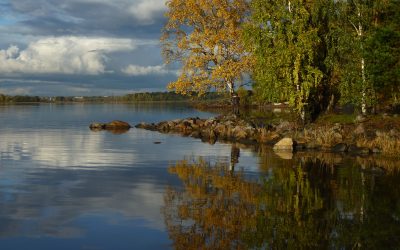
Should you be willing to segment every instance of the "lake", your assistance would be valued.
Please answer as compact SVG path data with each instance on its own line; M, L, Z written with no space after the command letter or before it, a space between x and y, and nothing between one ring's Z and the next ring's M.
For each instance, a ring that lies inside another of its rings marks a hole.
M134 128L123 134L90 131L88 125L94 121L107 122L117 119L133 124L189 117L209 117L215 114L197 111L184 105L160 104L113 105L105 104L41 104L0 106L0 249L237 249L291 249L306 248L351 249L355 248L400 249L400 165L399 161L376 157L353 157L323 153L276 154L267 147L247 147L237 144L219 143L209 144L193 138L142 130Z

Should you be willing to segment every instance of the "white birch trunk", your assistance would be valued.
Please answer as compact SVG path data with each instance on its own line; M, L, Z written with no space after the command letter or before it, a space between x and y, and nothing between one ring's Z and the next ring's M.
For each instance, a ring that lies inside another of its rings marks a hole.
M366 84L365 65L365 60L363 56L361 58L361 65L362 85L362 93L361 106L362 114L365 115L367 114L366 95ZM361 50L363 50L362 40L363 32L363 27L361 21L362 16L361 13L360 7L357 8L358 12L357 14L359 19L357 32L360 40L361 46Z

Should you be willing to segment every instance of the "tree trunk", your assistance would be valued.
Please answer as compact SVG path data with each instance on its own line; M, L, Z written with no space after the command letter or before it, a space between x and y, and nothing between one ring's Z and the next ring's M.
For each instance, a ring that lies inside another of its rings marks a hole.
M238 115L239 115L240 98L239 97L235 91L234 88L234 83L231 81L227 81L228 88L230 93L231 99L232 110L233 114Z

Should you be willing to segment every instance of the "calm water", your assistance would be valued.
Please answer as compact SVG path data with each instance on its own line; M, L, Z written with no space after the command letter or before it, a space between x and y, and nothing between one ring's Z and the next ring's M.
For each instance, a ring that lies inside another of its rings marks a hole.
M355 248L400 249L400 166L397 161L371 158L347 158L339 155L319 154L276 155L267 148L250 149L242 146L218 143L211 145L196 139L135 129L120 135L104 132L91 132L87 126L94 121L105 122L117 119L133 124L196 116L207 117L213 114L199 112L183 106L143 105L22 105L18 106L0 106L0 249L232 249L280 249L307 248L350 249Z

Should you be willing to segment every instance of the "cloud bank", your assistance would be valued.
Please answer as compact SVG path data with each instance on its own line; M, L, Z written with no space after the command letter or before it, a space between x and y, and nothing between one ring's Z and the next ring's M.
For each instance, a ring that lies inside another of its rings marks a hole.
M134 76L157 75L175 74L177 74L177 71L167 69L165 65L148 66L130 65L123 69L122 68L122 72L127 75Z
M132 39L109 38L99 38L77 37L69 36L71 37L55 37L43 38L29 44L27 48L23 50L14 45L4 50L0 50L0 73L19 73L42 74L60 73L63 74L84 74L93 75L105 73L106 71L105 63L107 54L112 52L133 50L137 47L135 43Z

